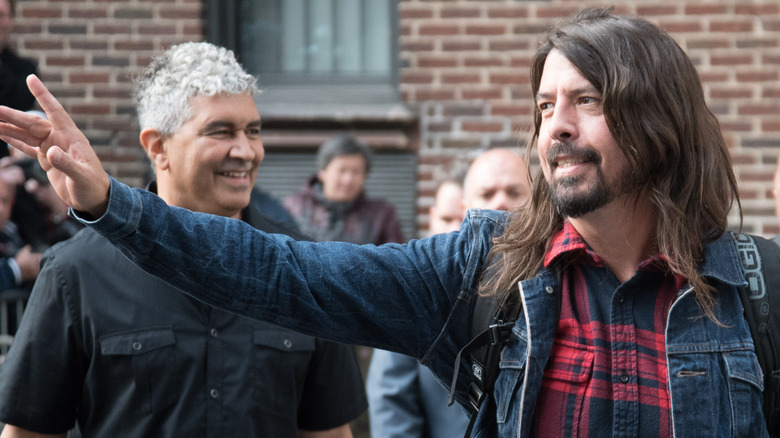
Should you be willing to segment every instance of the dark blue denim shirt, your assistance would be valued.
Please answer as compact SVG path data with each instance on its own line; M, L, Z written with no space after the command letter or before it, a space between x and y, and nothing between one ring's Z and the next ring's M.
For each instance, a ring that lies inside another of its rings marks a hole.
M502 232L504 213L470 210L459 232L398 244L360 246L341 242L297 242L284 236L263 234L239 221L167 206L162 200L144 190L132 189L112 179L108 211L95 222L84 221L109 239L142 268L169 281L204 302L234 312L340 342L366 345L416 356L444 382L451 378L456 353L470 339L469 314L493 235ZM667 316L666 345L674 436L760 437L768 436L761 408L762 376L736 287L745 283L736 249L728 233L707 246L700 270L719 291L714 313L720 325L703 315L689 286L680 291ZM555 335L559 278L553 271L542 270L538 275L518 284L523 310L502 353L493 396L479 413L473 437L530 437L532 414ZM456 397L462 404L471 372L463 361ZM614 436L625 434L617 420ZM635 423L639 418L623 419Z

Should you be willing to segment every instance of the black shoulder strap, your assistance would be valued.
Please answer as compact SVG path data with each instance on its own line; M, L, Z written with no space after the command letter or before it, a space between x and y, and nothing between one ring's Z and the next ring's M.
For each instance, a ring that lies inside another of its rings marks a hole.
M765 420L771 437L780 437L780 246L773 242L760 237L743 234L733 234L740 257L744 274L748 285L738 288L745 312L745 317L749 325L754 342L757 356L765 377L763 397Z
M468 357L473 374L473 378L468 387L468 403L466 408L470 416L470 420L464 437L470 437L479 409L486 395L492 388L498 373L498 365L500 353L504 343L509 337L516 315L506 318L504 305L500 305L496 297L492 296L477 295L471 318L471 341L462 348L457 355L455 360L453 378L450 390L449 405L453 405L461 359L464 354Z

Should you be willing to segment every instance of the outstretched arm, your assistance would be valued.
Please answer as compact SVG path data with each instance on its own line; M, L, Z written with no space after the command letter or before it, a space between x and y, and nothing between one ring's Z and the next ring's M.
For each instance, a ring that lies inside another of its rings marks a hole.
M30 156L38 159L59 197L74 209L88 214L94 217L99 217L106 211L110 185L109 179L85 135L80 131L61 105L43 84L37 76L31 74L27 79L27 85L41 107L47 115L48 120L0 105L0 119L7 123L0 123L0 138Z

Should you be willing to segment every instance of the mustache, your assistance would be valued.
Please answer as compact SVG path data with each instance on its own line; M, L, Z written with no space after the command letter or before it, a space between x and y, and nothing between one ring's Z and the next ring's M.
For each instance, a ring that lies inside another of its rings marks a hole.
M601 160L601 156L595 149L590 146L582 146L580 147L574 146L572 142L568 141L557 141L549 148L547 155L547 162L552 164L557 156L564 155L587 162L593 162L600 165Z

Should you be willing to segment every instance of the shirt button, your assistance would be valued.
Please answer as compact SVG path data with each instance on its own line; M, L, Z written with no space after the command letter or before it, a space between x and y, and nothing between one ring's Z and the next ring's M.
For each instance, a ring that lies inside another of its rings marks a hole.
M219 397L220 394L218 390L216 389L211 389L209 393L210 396L215 399Z
M620 375L619 377L621 382L624 383L628 383L630 378L627 372L623 371Z
M289 339L285 339L283 342L284 346L288 349L292 347L292 341Z
M552 294L554 290L555 289L551 286L547 286L546 285L545 290L548 294Z
M623 293L619 293L618 295L618 299L619 303L623 304L625 302L625 298Z
M212 328L209 332L209 334L213 337L217 337L218 335L218 330L214 328Z
M132 348L137 351L140 351L142 348L142 343L138 341L134 341L132 345Z

